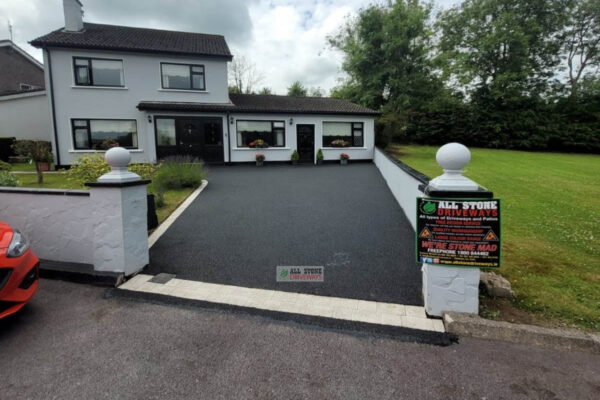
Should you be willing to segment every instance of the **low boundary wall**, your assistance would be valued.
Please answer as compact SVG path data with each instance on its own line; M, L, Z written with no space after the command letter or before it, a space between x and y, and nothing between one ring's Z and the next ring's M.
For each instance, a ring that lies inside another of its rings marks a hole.
M379 170L385 180L393 195L403 210L413 228L416 229L416 198L423 196L423 189L429 182L430 178L407 165L395 159L379 148L375 148L373 161Z
M93 227L102 221L94 221L89 190L36 189L20 188L0 188L0 219L26 235L37 256L41 259L88 264L93 264L93 242L94 236Z

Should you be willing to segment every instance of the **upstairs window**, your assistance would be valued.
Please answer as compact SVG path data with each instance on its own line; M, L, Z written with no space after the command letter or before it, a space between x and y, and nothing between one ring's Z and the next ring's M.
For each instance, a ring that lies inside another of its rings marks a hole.
M124 87L123 60L99 59L75 57L74 62L75 84L78 86L91 86L114 87Z
M364 143L363 136L364 127L362 122L323 122L323 147L363 147Z
M285 147L285 121L247 121L239 120L236 122L237 140L237 147Z
M107 150L114 146L119 146L127 148L137 148L137 127L136 120L112 120L90 119L72 119L72 128L74 148L78 150Z
M203 65L177 64L165 63L161 63L162 88L167 89L194 90L205 90L205 71Z

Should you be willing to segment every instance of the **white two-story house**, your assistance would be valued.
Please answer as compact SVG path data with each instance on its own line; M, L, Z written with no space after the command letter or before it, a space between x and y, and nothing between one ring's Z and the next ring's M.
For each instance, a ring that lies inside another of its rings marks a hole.
M72 165L82 155L102 151L115 142L131 151L134 162L155 162L169 155L191 155L210 163L254 161L257 153L265 154L266 161L289 161L294 150L298 150L302 162L315 162L318 150L322 149L325 160L338 160L342 152L349 154L352 160L372 160L374 148L374 119L379 113L344 100L328 98L235 94L228 94L227 63L233 59L224 36L87 23L83 22L82 4L77 0L63 0L65 27L33 40L31 44L43 50L47 93L50 104L53 148L56 166ZM259 138L265 147L256 148Z

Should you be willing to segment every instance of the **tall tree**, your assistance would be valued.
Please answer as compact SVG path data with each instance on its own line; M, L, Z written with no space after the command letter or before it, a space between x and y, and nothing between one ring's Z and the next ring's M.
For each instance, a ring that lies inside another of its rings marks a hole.
M574 99L577 95L581 80L585 76L584 71L588 71L594 67L600 67L600 1L596 0L574 0L569 2L567 12L568 18L564 32L563 50L566 60L568 75L568 83L570 90L570 97ZM591 77L587 80L593 80Z
M288 90L287 95L290 96L307 96L308 92L307 88L302 85L300 81L294 81L291 86L289 86L287 90Z
M355 18L349 18L336 35L329 37L329 44L344 54L342 69L348 78L332 91L333 97L342 96L376 109L383 107L392 110L405 110L419 108L438 96L441 86L434 73L430 55L430 41L432 32L428 23L432 5L416 0L394 0L382 5L373 5L361 10Z
M543 93L547 87L549 79L554 76L555 68L559 61L559 42L552 36L565 20L559 11L560 0L465 0L461 4L441 13L438 18L437 26L440 33L439 47L440 55L438 59L444 67L444 76L447 80L465 88L469 95L489 97L496 100L504 100Z
M229 67L229 87L231 93L254 93L256 87L262 82L264 78L263 74L258 71L255 64L243 55L234 58Z

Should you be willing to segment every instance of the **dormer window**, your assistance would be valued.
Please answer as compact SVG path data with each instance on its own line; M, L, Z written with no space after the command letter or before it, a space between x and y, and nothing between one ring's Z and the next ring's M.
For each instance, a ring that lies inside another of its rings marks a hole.
M195 90L205 90L205 71L203 65L180 64L166 63L161 63L162 89Z
M74 63L75 85L80 86L120 87L124 86L123 60L108 59L92 58L74 57Z

